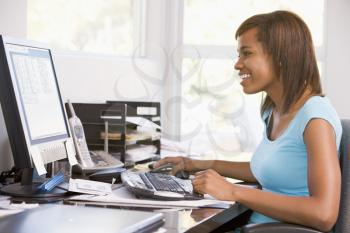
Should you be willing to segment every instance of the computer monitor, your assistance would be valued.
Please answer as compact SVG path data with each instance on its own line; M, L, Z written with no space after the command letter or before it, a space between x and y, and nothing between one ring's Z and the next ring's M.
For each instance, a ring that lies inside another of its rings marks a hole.
M22 175L21 183L4 187L0 192L14 196L45 197L50 196L63 195L66 191L62 189L55 189L50 192L41 192L38 188L38 184L33 182L33 170L39 168L34 165L39 162L46 164L67 158L66 142L70 137L66 113L61 97L50 49L48 47L32 42L6 37L0 35L0 98L5 122L12 151L15 167L21 171Z

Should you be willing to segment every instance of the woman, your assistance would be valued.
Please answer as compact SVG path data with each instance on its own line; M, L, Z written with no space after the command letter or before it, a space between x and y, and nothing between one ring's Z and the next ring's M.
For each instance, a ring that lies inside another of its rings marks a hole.
M340 121L335 111L327 98L322 95L321 85L311 35L305 23L295 14L285 11L277 11L267 14L256 15L244 21L237 31L238 48L239 58L235 65L235 69L239 71L244 92L250 94L265 92L266 96L261 108L261 113L265 126L263 139L253 155L251 162L233 162L214 160L194 160L183 157L170 157L160 160L155 167L165 163L175 163L173 174L182 169L191 172L196 172L192 183L196 192L210 194L218 199L237 201L250 208L254 211L250 219L250 223L259 223L279 221L304 225L323 231L330 231L337 219L340 199L341 178L338 157L338 152L342 131ZM242 187L226 181L224 177L230 177L249 182L259 182L263 190Z

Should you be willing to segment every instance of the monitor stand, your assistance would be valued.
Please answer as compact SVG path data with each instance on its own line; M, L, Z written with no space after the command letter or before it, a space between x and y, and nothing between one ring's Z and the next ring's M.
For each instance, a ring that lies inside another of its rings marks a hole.
M62 199L67 194L68 190L59 185L50 191L43 191L38 188L43 182L33 182L33 168L26 168L22 170L21 182L8 185L1 188L0 192L4 195L8 195L12 197L22 199L20 198L30 199L32 198L39 202L46 202L52 198L57 199Z

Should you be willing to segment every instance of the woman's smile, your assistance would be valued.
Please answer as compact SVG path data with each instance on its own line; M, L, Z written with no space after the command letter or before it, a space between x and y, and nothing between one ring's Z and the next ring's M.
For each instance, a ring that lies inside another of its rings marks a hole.
M240 83L242 86L248 81L251 79L251 75L249 74L239 74L240 79L241 77L241 82Z

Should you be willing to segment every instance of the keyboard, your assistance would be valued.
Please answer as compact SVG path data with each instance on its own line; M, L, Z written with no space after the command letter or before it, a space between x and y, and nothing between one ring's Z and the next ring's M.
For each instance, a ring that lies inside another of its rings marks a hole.
M136 172L126 171L121 174L121 178L123 183L136 197L140 198L144 198L164 200L198 200L203 198L203 195L197 193L193 191L191 180L184 180L168 174L159 173L143 172L142 173Z

